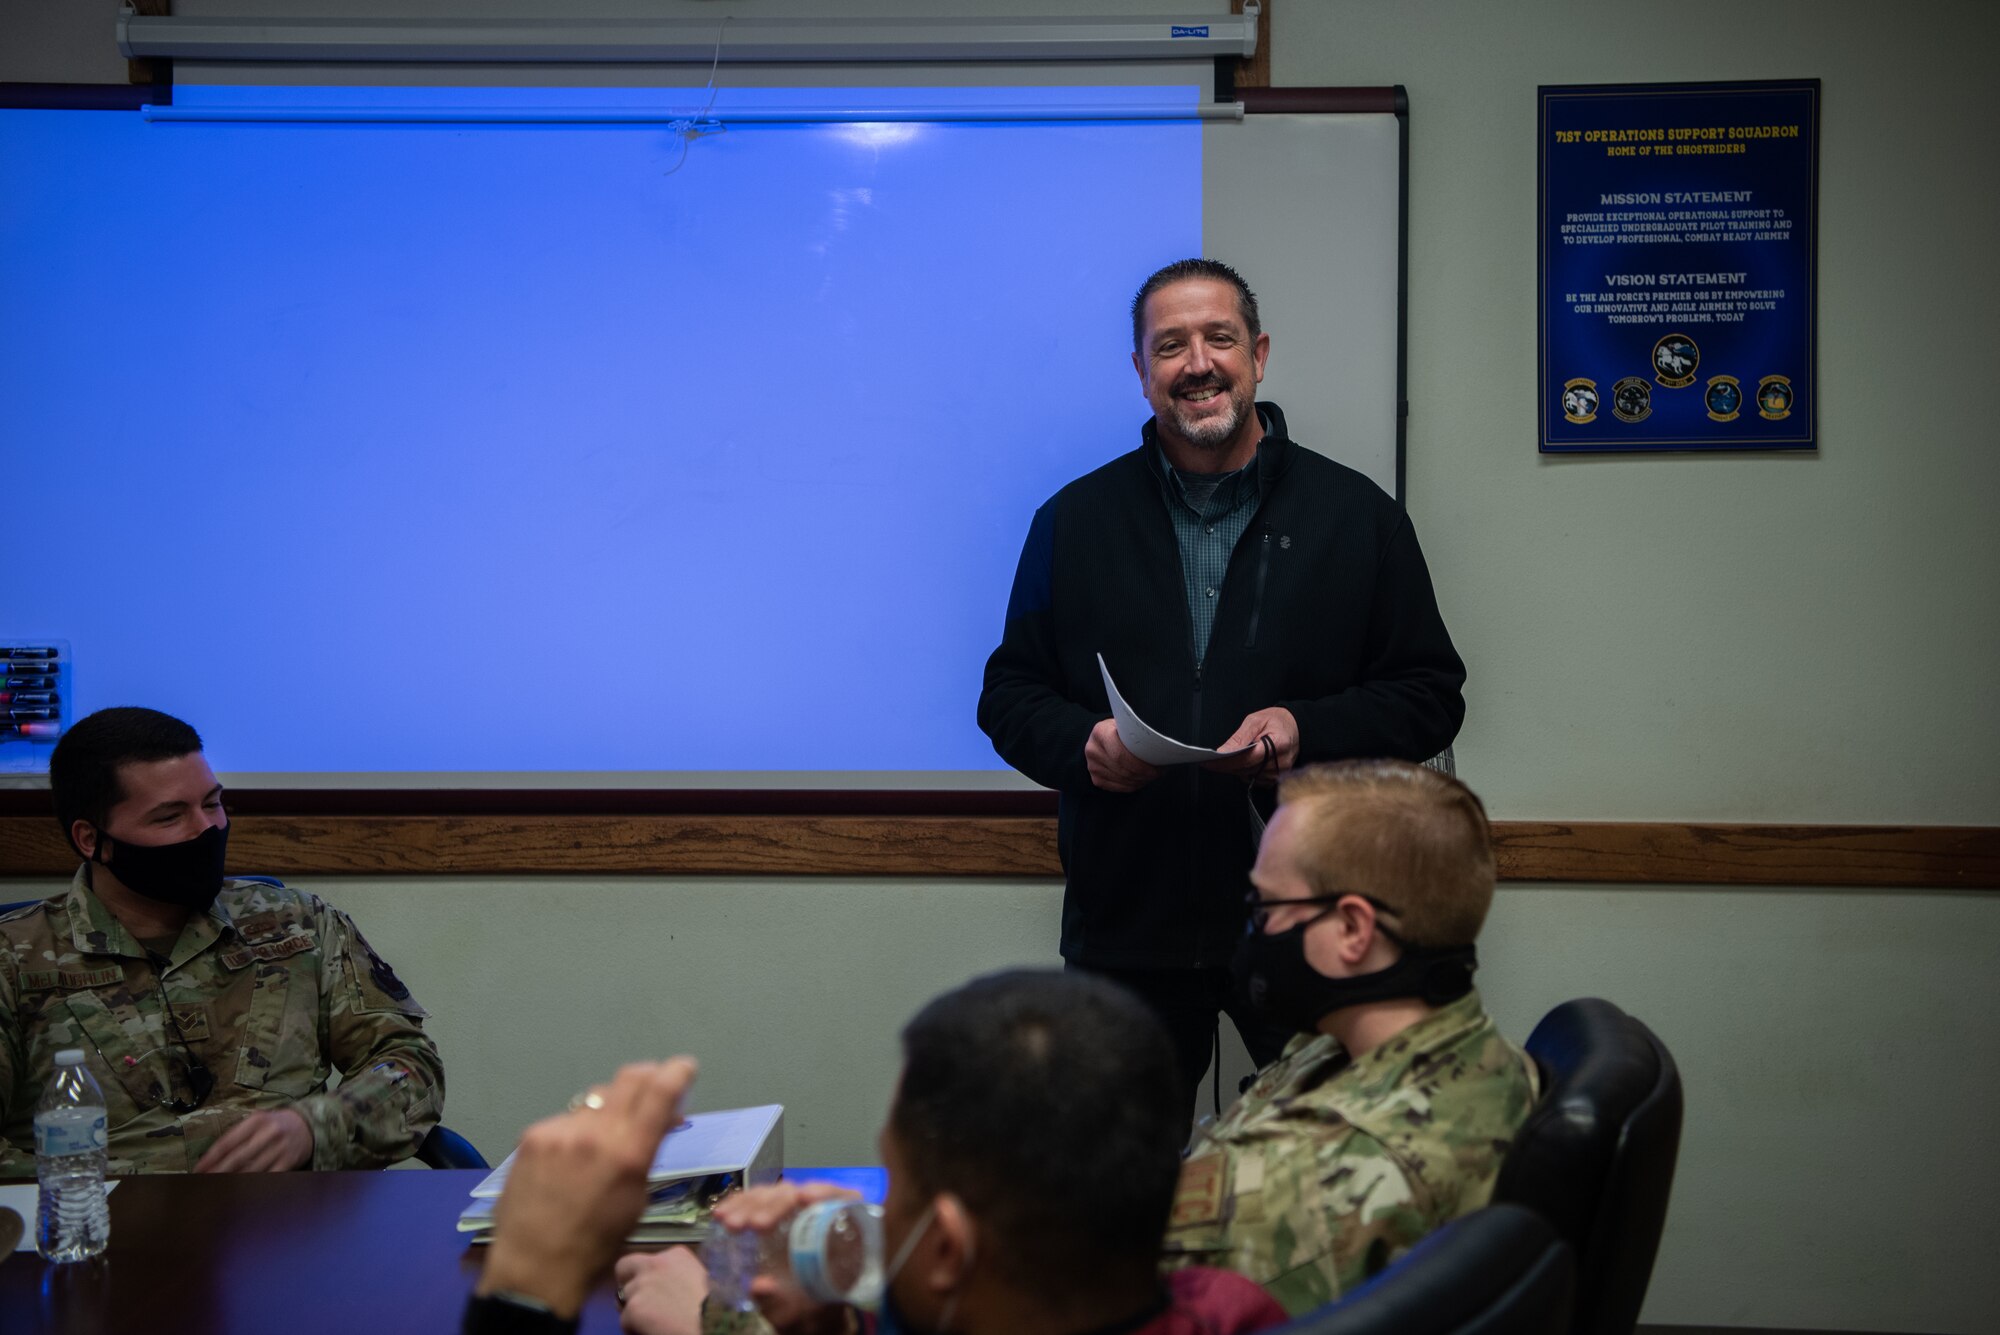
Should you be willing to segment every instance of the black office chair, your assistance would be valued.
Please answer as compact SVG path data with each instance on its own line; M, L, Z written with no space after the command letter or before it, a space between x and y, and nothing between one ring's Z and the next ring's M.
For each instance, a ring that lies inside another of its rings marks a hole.
M488 1169L490 1165L480 1152L464 1137L439 1123L432 1127L416 1151L416 1159L432 1169Z
M1545 1216L1577 1253L1578 1278L1572 1335L1631 1335L1645 1296L1663 1228L1677 1155L1683 1110L1682 1086L1673 1058L1650 1029L1608 1001L1593 998L1569 1001L1551 1011L1531 1034L1526 1047L1541 1068L1545 1093L1518 1133L1501 1169L1493 1199L1527 1205Z
M1500 1204L1481 1209L1442 1226L1364 1286L1338 1300L1277 1329L1272 1335L1565 1335L1570 1325L1576 1266L1571 1248L1542 1216L1520 1205Z

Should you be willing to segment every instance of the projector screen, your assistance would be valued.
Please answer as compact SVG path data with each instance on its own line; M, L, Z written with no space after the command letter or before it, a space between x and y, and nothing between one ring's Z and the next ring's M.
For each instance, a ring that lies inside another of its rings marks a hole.
M1296 435L1395 486L1395 119L1277 116L1263 138L1192 119L1196 88L902 88L840 90L863 107L1184 101L1188 120L732 122L733 106L825 105L828 89L724 90L691 137L662 124L156 122L133 110L0 110L0 454L12 495L0 639L60 638L72 646L70 718L109 704L148 703L193 721L232 782L335 784L822 781L983 786L1011 781L972 718L1031 511L1064 482L1135 446L1147 411L1131 364L1130 293L1160 263L1210 252L1264 287L1275 352L1265 395L1284 404ZM176 107L509 108L688 104L684 89L215 87L177 87ZM1280 120L1371 124L1368 175L1329 160L1328 199L1303 200L1281 136ZM1245 239L1261 228L1302 232L1232 245L1209 229L1218 213ZM1333 403L1319 410L1283 392L1288 381ZM1322 250L1306 272L1280 246Z

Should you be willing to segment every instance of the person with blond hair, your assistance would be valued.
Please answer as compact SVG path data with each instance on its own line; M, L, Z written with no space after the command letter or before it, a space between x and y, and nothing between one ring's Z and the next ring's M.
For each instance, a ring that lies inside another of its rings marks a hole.
M1233 964L1238 986L1266 1015L1296 1031L1296 1037L1194 1148L1183 1168L1166 1242L1167 1265L1201 1264L1234 1270L1260 1283L1293 1315L1323 1305L1375 1275L1433 1229L1488 1202L1506 1149L1538 1097L1533 1061L1498 1032L1473 986L1475 943L1494 895L1495 866L1488 821L1479 799L1457 779L1405 761L1344 761L1300 770L1286 777L1252 871L1248 929Z

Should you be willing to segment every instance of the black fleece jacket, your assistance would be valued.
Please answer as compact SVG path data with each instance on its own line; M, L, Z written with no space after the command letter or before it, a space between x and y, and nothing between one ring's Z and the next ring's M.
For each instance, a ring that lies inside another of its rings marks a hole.
M1258 404L1270 427L1259 447L1259 508L1230 558L1205 662L1197 669L1178 547L1149 421L1140 448L1067 485L1036 512L1016 574L1001 644L987 663L977 718L1001 757L1030 778L1060 792L1059 846L1067 878L1061 951L1074 964L1131 968L1211 967L1227 963L1244 926L1246 878L1256 847L1240 779L1177 766L1134 794L1113 794L1092 786L1083 757L1088 734L1110 711L1095 659L1101 651L1118 687L1141 717L1170 736L1208 747L1223 741L1251 712L1282 704L1300 725L1299 765L1354 756L1425 760L1451 743L1462 721L1464 669L1445 629L1414 532L1402 508L1363 475L1291 442L1276 404Z

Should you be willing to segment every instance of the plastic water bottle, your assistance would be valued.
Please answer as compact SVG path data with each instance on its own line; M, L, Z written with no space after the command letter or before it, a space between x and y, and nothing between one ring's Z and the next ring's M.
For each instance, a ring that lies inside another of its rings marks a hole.
M87 1260L103 1252L109 1237L109 1212L103 1188L107 1163L107 1123L103 1094L85 1064L85 1052L79 1048L55 1053L55 1070L34 1114L39 1193L36 1243L40 1256L59 1264Z
M734 1233L714 1222L702 1250L710 1279L709 1301L740 1312L755 1310L749 1291L751 1280L762 1273L799 1290L817 1302L869 1306L878 1302L883 1285L883 1239L880 1208L857 1200L842 1198L808 1204L766 1237L749 1231Z

